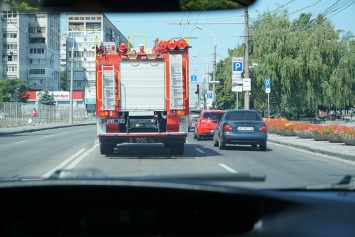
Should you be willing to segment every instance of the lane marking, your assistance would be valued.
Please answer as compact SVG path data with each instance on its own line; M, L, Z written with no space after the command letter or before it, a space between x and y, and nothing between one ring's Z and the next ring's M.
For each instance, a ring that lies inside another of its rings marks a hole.
M206 153L203 151L199 148L195 148L198 152L202 153Z
M69 169L72 169L83 159L99 145L100 144L95 144L92 148L88 150L77 158L69 165L65 168Z
M21 141L17 142L13 143L13 144L17 144L22 143L27 141Z
M55 171L60 169L62 168L77 157L78 156L85 151L85 148L83 148L76 153L70 157L54 168L45 174L41 176L43 177L41 178L47 178L52 175Z
M238 172L228 166L224 164L219 164L219 165L227 170L232 173L238 173Z

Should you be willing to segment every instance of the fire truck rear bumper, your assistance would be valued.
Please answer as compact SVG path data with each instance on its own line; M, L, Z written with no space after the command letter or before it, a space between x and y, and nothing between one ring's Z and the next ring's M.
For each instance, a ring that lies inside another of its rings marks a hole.
M132 134L120 133L110 133L98 134L98 139L99 137L100 144L108 144L131 143L185 143L186 141L187 133L176 132L174 133L161 133L157 134L157 133L152 134L148 133L142 133L138 134L136 133Z

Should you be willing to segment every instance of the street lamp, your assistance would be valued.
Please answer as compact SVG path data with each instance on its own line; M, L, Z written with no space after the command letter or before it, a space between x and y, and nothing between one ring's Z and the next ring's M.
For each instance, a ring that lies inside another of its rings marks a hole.
M216 42L216 38L215 34L207 30L197 26L196 28L200 30L206 31L207 32L211 34L212 36L213 34L214 40L214 52L213 69L213 81L210 82L213 84L213 96L212 101L215 102L215 83L219 83L217 82L216 81L216 49L217 45Z

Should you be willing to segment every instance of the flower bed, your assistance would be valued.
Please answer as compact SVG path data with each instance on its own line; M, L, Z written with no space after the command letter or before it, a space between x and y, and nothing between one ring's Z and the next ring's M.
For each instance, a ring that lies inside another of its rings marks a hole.
M330 124L326 125L322 124L314 124L298 122L293 123L284 118L279 118L275 119L264 119L265 122L270 130L274 131L277 135L292 136L297 136L303 139L308 139L312 138L317 141L328 141L332 143L344 143L347 145L355 145L355 127L348 127L344 125L336 124Z

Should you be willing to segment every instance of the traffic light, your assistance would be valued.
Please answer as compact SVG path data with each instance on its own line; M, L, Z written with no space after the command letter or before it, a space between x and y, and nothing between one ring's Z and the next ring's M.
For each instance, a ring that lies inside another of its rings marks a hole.
M195 94L199 94L199 84L197 84L197 88L196 89Z

